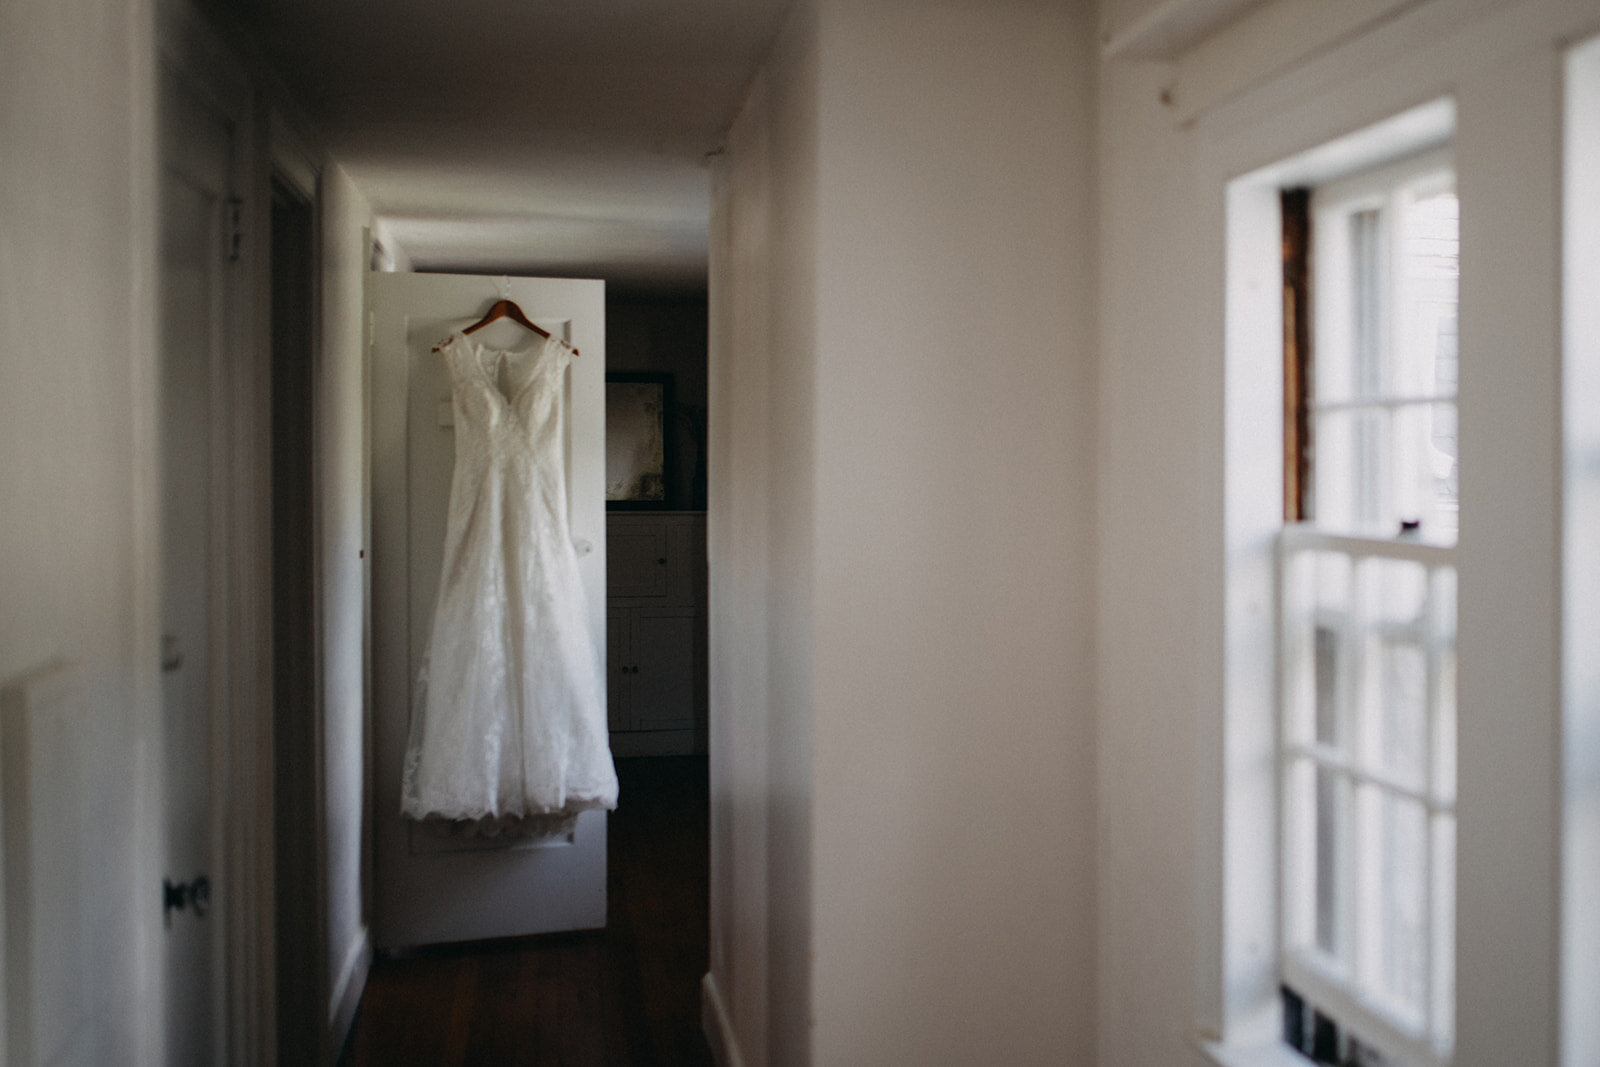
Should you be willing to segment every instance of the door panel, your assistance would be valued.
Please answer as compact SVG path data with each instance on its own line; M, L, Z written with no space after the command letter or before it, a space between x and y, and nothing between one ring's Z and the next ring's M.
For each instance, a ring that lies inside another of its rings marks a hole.
M220 980L216 921L209 904L221 895L213 885L216 817L212 776L215 715L221 690L215 654L218 610L218 458L212 438L227 309L229 265L224 254L224 226L232 192L233 131L230 123L173 73L162 73L160 394L162 702L163 708L164 821L167 837L164 874L182 890L172 901L163 947L167 995L166 1064L181 1065L218 1063Z
M605 815L594 811L581 816L571 841L533 842L481 837L466 827L444 835L400 817L400 784L414 685L429 630L440 568L454 454L448 373L432 346L451 331L471 324L499 294L494 280L478 276L370 274L371 344L375 733L377 770L375 943L382 948L602 927L605 921ZM606 648L604 488L604 287L598 280L510 279L509 294L535 322L581 349L567 377L566 440L569 520L589 609L589 626L597 651ZM478 335L490 346L526 344L519 327L501 321Z

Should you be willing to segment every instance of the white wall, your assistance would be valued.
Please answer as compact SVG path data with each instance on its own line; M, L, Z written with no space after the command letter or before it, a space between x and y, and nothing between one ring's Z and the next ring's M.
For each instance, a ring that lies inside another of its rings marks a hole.
M352 1022L370 956L367 922L370 911L370 718L367 707L369 567L366 319L364 289L368 254L365 233L372 214L364 197L337 163L328 162L321 176L321 345L317 393L322 652L326 842L327 974L331 1037L337 1049Z
M1185 1048L1203 1029L1226 1028L1231 991L1222 975L1221 808L1228 795L1219 764L1227 715L1222 634L1225 585L1223 526L1224 191L1229 180L1441 95L1457 100L1456 164L1462 208L1460 664L1457 1064L1554 1063L1558 1044L1560 754L1558 217L1561 43L1600 27L1593 3L1467 1L1399 5L1357 35L1329 31L1311 5L1276 0L1167 63L1109 60L1102 70L1099 655L1100 838L1100 1062L1110 1067L1197 1061Z
M1115 64L1105 72L1100 90L1100 311L1097 659L1099 822L1099 1063L1107 1067L1190 1063L1194 976L1196 715L1198 636L1209 621L1194 591L1198 574L1215 581L1216 566L1190 532L1197 517L1220 514L1220 504L1203 501L1195 444L1209 367L1185 355L1194 320L1196 263L1189 231L1194 206L1192 134L1174 128L1155 102L1166 72L1155 64L1133 68Z
M809 5L797 7L731 130L714 181L710 286L708 532L711 663L711 989L725 1015L710 1026L714 1038L749 1065L809 1063L811 955L811 672L815 328L816 124L816 17Z
M160 941L157 765L154 497L154 33L151 6L139 0L7 0L0 13L0 339L0 685L56 656L72 660L94 723L67 736L58 759L71 768L93 838L81 842L83 890L77 918L88 951L71 964L88 1025L75 1051L84 1062L158 1061L161 1017L155 947Z
M785 263L767 262L758 283L730 269L713 271L714 398L713 515L714 693L714 972L748 1062L888 1063L925 1062L1091 1063L1094 1055L1094 801L1092 689L1094 375L1092 10L1069 2L802 5L732 135L716 213L734 265L759 226ZM761 862L766 843L766 969L740 984L738 960L760 956L761 929L738 926L737 889ZM740 837L741 789L757 785L764 756L772 800L764 836ZM766 686L749 674L740 632L757 618L766 621ZM767 980L769 1057L763 1040L739 993ZM810 951L809 978L792 970L796 947ZM766 451L746 470L746 441Z
M1092 680L1094 399L1093 20L1088 4L1014 3L842 3L824 7L821 69L814 808L815 1056L818 1063L1093 1062L1094 781Z

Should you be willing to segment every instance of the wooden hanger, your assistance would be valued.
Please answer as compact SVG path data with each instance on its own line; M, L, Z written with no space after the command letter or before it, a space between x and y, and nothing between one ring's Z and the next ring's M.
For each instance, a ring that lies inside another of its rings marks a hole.
M496 301L479 321L461 331L465 335L469 335L499 319L506 318L547 339L553 337L549 332L530 321L516 303L508 299L503 298ZM579 355L578 349L572 348L573 356Z

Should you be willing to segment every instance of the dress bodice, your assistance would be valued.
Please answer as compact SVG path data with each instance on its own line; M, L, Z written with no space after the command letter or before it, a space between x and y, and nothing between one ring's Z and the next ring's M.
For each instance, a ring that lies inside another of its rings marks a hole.
M457 330L440 347L452 379L454 403L460 407L458 423L470 430L480 429L491 432L505 426L508 416L515 416L515 424L506 428L537 438L539 429L560 415L559 399L564 377L573 350L557 337L546 338L525 349L496 349L474 342Z

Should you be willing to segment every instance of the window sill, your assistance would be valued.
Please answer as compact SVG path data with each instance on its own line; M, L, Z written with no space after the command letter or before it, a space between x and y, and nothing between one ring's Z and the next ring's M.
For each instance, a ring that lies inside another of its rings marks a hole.
M1196 1039L1195 1045L1208 1062L1216 1067L1308 1067L1309 1061L1281 1043L1276 1041L1263 1044L1240 1045L1201 1039Z

